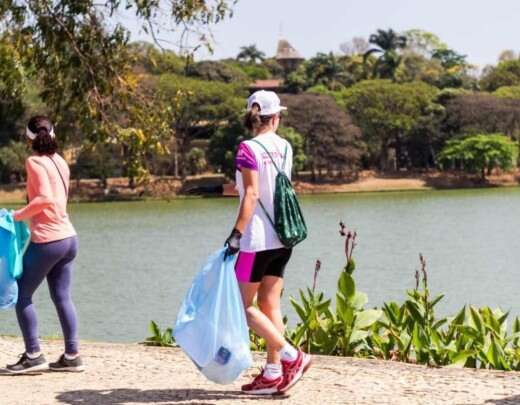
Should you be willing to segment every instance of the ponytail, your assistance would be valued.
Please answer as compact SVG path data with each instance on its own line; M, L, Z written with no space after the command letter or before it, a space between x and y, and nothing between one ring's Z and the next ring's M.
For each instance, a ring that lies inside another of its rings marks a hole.
M244 118L244 126L250 131L254 132L268 125L270 121L273 117L273 115L260 115L260 109L259 105L255 103L250 110L248 110Z

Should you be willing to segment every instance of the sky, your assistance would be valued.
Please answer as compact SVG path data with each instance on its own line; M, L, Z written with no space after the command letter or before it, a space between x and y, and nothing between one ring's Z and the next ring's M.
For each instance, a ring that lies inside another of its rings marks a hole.
M480 67L490 64L495 64L501 51L507 49L520 50L520 0L364 0L323 0L319 1L305 0L239 0L234 9L234 16L214 26L212 30L215 40L213 56L203 52L197 55L198 59L218 59L236 56L241 46L254 44L269 56L274 56L278 39L282 36L307 58L314 56L318 52L340 52L339 45L355 36L367 37L379 28L392 28L397 31L419 28L434 33L451 48L468 56L468 61ZM140 30L138 22L129 18L125 24L132 31L132 39L151 39Z

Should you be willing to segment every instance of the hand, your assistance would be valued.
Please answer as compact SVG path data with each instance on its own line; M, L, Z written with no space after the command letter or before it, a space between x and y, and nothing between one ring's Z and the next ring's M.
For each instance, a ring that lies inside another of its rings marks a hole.
M225 253L225 259L229 256L235 255L240 249L240 240L242 236L242 233L235 228L234 228L231 233L229 237L225 240L225 245L227 249Z

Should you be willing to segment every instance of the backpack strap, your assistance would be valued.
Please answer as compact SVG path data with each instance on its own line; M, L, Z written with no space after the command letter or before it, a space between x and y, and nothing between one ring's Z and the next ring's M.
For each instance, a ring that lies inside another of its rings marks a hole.
M55 166L63 185L67 199L68 201L68 196L69 192L68 187L67 187L63 176L57 164L51 156L47 155L46 156L53 162L54 166Z
M252 141L261 146L268 155L272 162L275 168L279 174L285 174L285 173L281 171L278 167L271 154L264 145L260 142L254 139L252 139ZM276 227L274 221L269 214L267 210L260 199L258 199L259 204L272 226L275 231L276 231ZM284 158L282 168L283 170L285 167L286 157L287 153L287 145Z
M287 153L288 147L286 144L285 152L282 165L282 170L280 170L274 159L271 154L267 149L262 143L255 139L250 140L254 142L262 147L269 157L278 173L283 174L285 173L281 171L285 169L285 168Z
M276 231L276 227L275 224L273 220L267 211L265 207L260 199L258 199L258 201L265 215L268 219L274 230Z
M282 166L282 169L285 173L285 168L287 157L288 148L288 144L286 144L284 155Z

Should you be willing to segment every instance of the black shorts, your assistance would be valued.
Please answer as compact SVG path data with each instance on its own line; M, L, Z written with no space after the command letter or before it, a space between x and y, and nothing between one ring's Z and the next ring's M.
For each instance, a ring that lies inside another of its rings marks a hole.
M282 248L256 252L240 252L235 265L235 270L238 281L243 283L250 282L260 282L264 276L273 276L283 278L285 268L292 254L292 249Z

